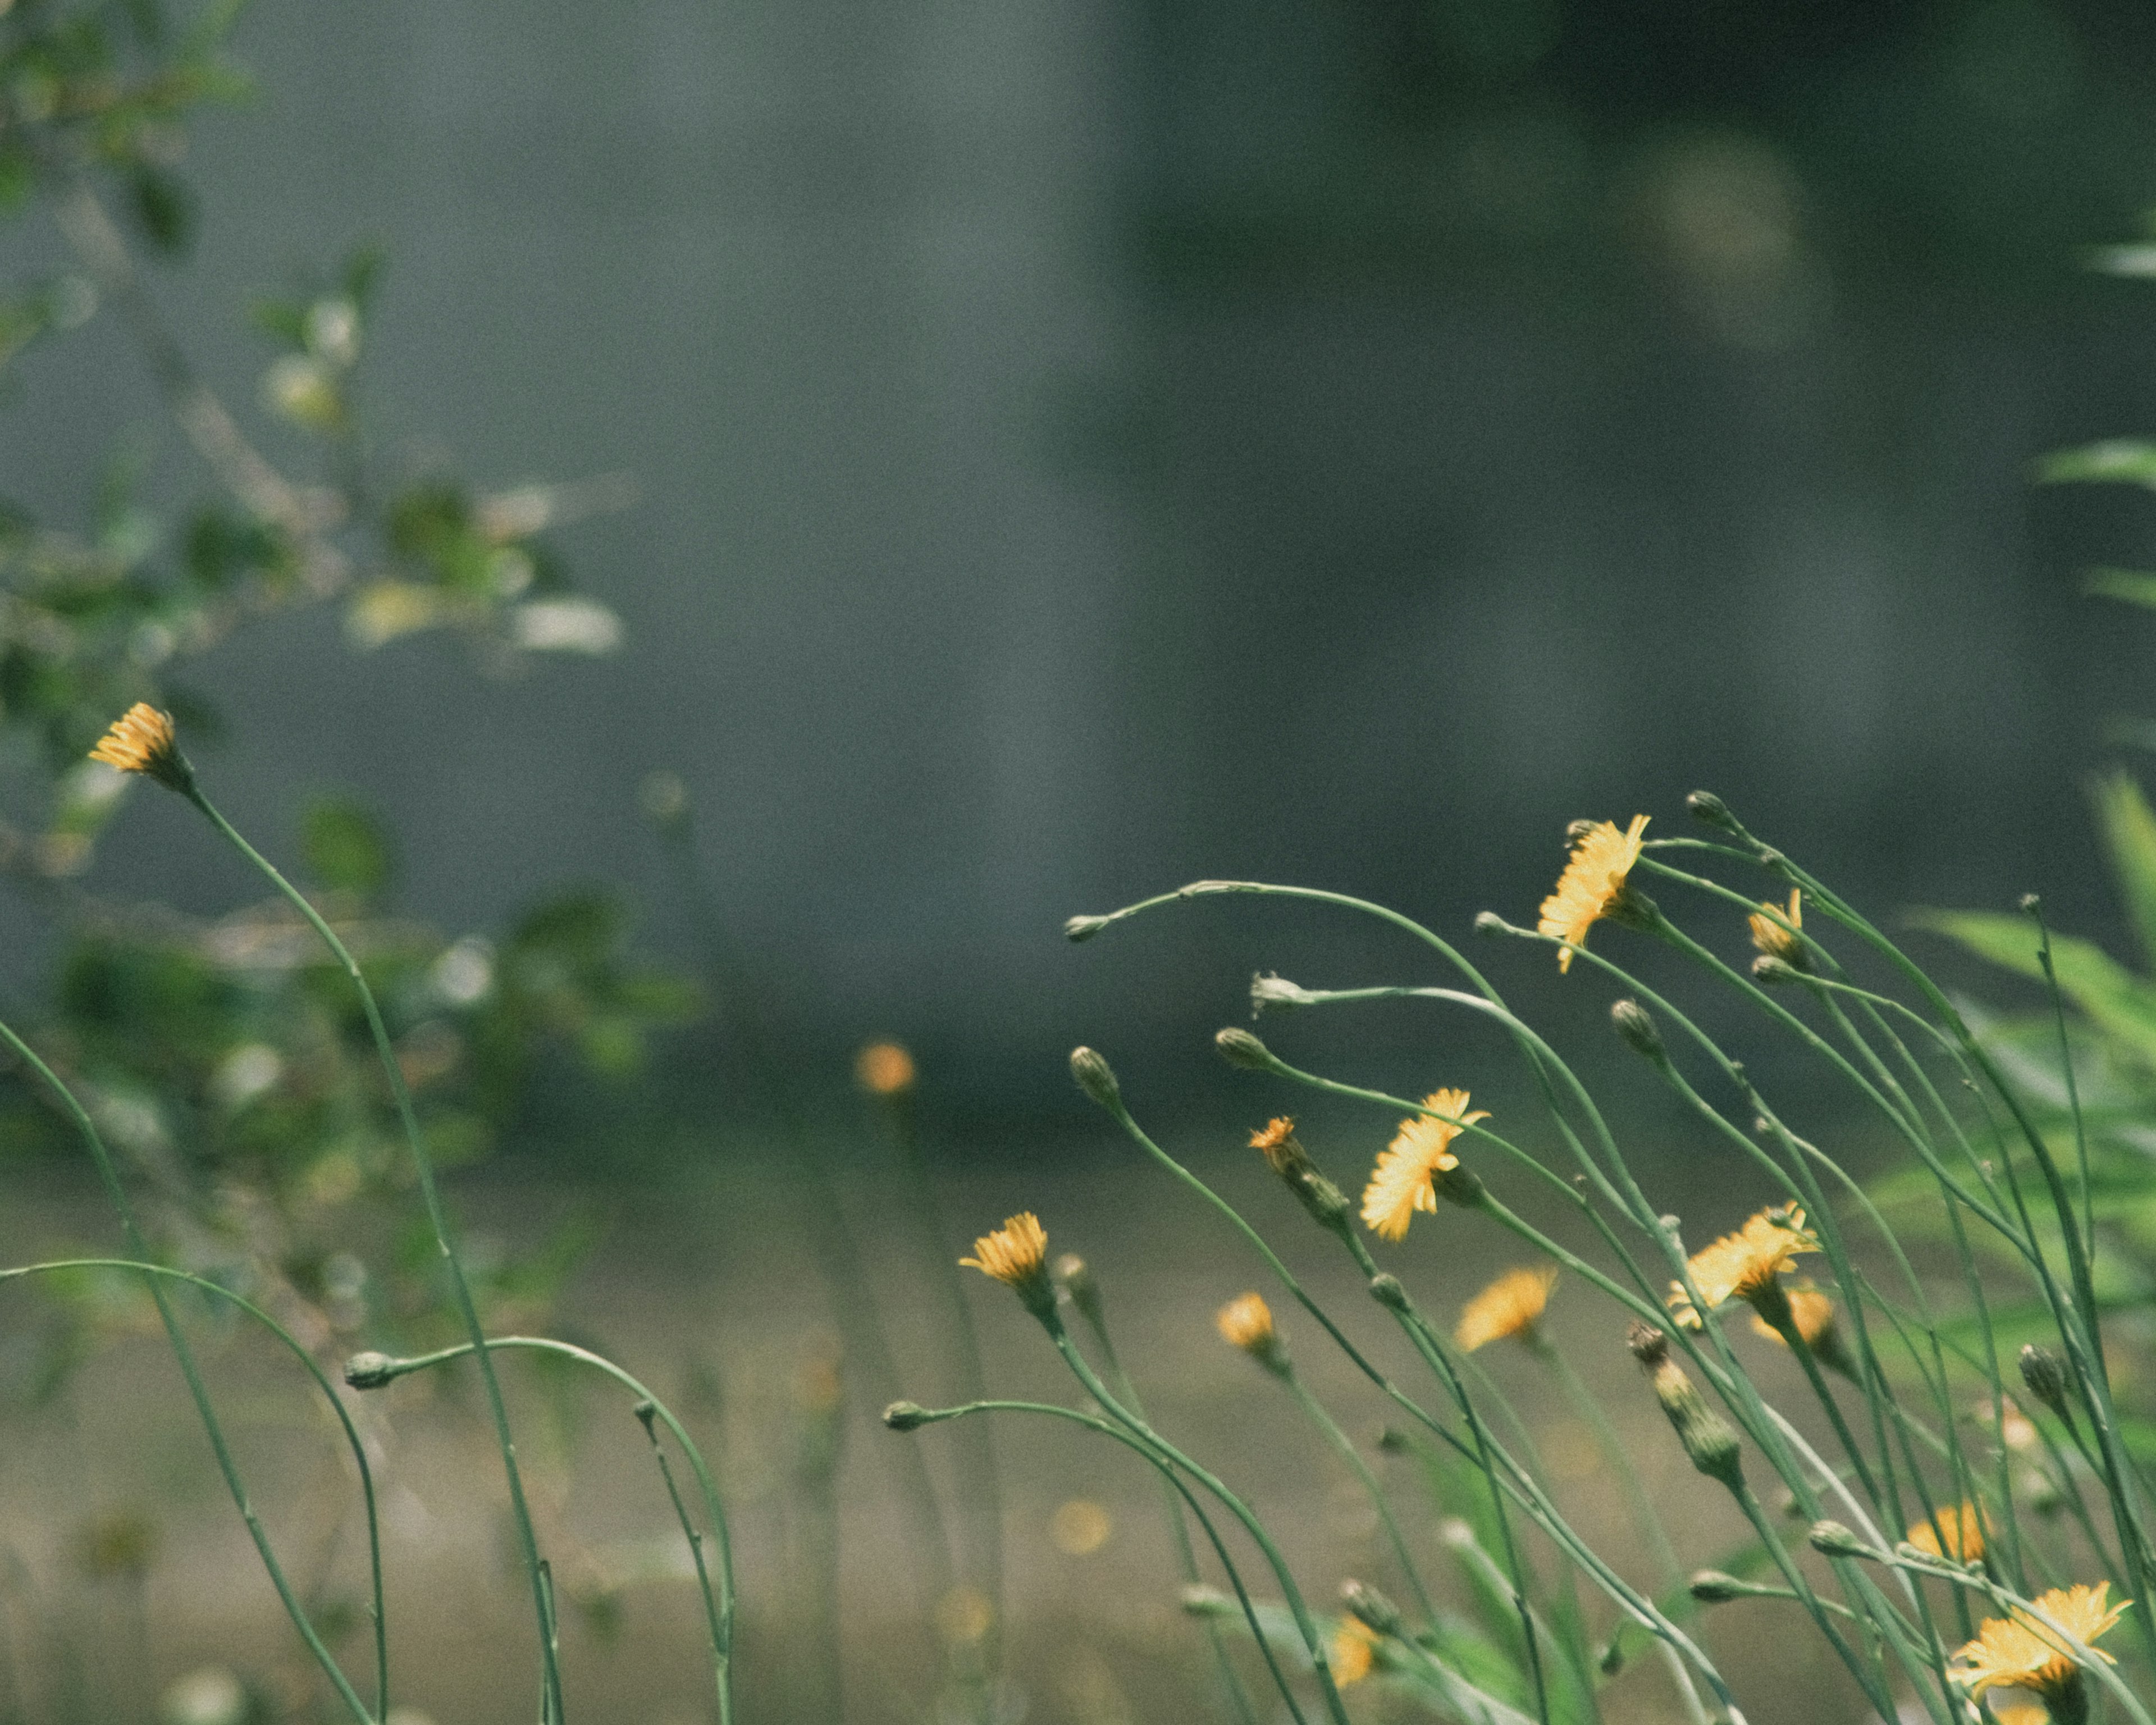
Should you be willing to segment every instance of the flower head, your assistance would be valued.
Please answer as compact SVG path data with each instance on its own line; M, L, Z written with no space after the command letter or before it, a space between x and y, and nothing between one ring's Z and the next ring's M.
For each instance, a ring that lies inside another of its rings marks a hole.
M1820 1363L1854 1378L1856 1373L1839 1336L1836 1309L1832 1296L1807 1282L1789 1286L1785 1293L1789 1325ZM1753 1331L1786 1347L1788 1342L1783 1332L1755 1309L1752 1321Z
M1373 1670L1376 1638L1373 1633L1357 1618L1343 1615L1329 1648L1332 1674L1336 1685L1344 1686L1366 1679Z
M1979 1507L1973 1501L1964 1500L1958 1508L1938 1510L1933 1517L1910 1527L1904 1536L1907 1543L1927 1553L1964 1563L1974 1563L1984 1555L1984 1519Z
M1423 1106L1429 1112L1404 1120L1389 1146L1378 1156L1362 1199L1361 1214L1364 1224L1382 1238L1396 1241L1404 1237L1414 1211L1435 1212L1435 1179L1460 1166L1447 1147L1466 1125L1488 1117L1487 1111L1468 1111L1469 1092L1446 1088L1425 1096Z
M911 1055L902 1045L892 1040L877 1040L864 1046L855 1059L856 1081L871 1095L880 1097L891 1097L911 1091L916 1082L916 1069Z
M1515 1268L1499 1276L1465 1306L1455 1334L1455 1343L1464 1351L1473 1352L1491 1342L1510 1338L1531 1339L1546 1307L1548 1296L1558 1276L1555 1267Z
M1994 1687L2033 1690L2047 1700L2068 1693L2079 1680L2079 1665L2056 1632L2028 1613L2016 1609L2007 1620L1985 1620L1976 1638L1957 1651L1951 1674L1974 1699ZM2117 1622L2132 1602L2107 1605L2108 1582L2048 1590L2032 1603L2107 1664L2117 1661L2092 1644Z
M1253 1133L1249 1141L1250 1147L1262 1153L1276 1173L1286 1175L1296 1165L1299 1157L1294 1134L1294 1120L1287 1117L1275 1117L1263 1127Z
M1538 933L1563 941L1558 953L1560 972L1568 971L1574 948L1584 944L1590 926L1617 909L1626 891L1626 878L1640 855L1642 834L1650 817L1637 814L1623 833L1612 822L1596 823L1579 835L1554 891L1540 907Z
M1797 1254L1819 1250L1818 1240L1804 1229L1805 1214L1799 1205L1772 1208L1752 1216L1738 1232L1722 1237L1690 1258L1688 1266L1691 1280L1711 1311L1733 1297L1755 1302L1782 1293L1777 1279ZM1673 1282L1670 1305L1679 1322L1689 1328L1699 1327L1699 1318L1681 1283Z
M90 753L90 758L121 771L145 774L172 789L185 792L192 782L192 770L176 747L174 724L171 716L138 701L115 722Z
M1008 1219L1002 1228L975 1240L976 1257L960 1259L961 1266L973 1267L1012 1288L1036 1315L1054 1309L1054 1291L1045 1266L1048 1236L1034 1214L1028 1211Z
M1748 920L1752 943L1761 954L1782 960L1794 968L1803 968L1804 959L1804 943L1801 937L1801 891L1793 888L1786 908L1763 901L1759 911L1751 914Z
M1224 1304L1216 1314L1216 1325L1224 1340L1277 1373L1283 1369L1286 1360L1275 1329L1273 1317L1266 1301L1257 1292L1249 1291Z

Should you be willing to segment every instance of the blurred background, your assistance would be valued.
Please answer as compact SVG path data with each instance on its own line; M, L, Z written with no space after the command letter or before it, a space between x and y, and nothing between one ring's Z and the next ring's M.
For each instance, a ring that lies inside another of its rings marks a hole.
M848 0L391 0L330 8L264 0L233 40L259 91L198 121L176 166L198 201L192 255L152 267L149 290L202 369L278 459L304 465L305 440L257 403L271 351L244 308L372 241L387 257L366 335L374 458L407 475L453 462L480 487L591 480L608 506L552 536L581 586L622 619L619 650L477 676L459 640L427 634L354 653L333 609L276 614L184 669L223 721L189 746L228 813L280 857L310 796L349 793L395 830L397 910L449 931L491 928L536 895L591 879L624 887L653 962L698 972L715 918L733 967L630 1090L572 1096L544 1071L467 1199L510 1238L544 1240L568 1211L598 1218L567 1296L575 1323L680 1363L706 1345L745 1385L715 1418L738 1434L814 1412L816 1338L844 1327L784 1220L809 1202L755 1159L776 1111L797 1110L850 1158L890 1141L850 1075L865 1040L898 1037L919 1062L916 1126L942 1178L945 1245L1061 1191L1147 1301L1186 1300L1192 1414L1232 1438L1248 1384L1203 1322L1248 1271L1195 1266L1168 1219L1127 1231L1131 1170L1065 1074L1074 1042L1106 1049L1135 1101L1218 1157L1280 1102L1231 1086L1207 1046L1261 966L1315 987L1435 978L1389 934L1306 911L1201 905L1072 949L1060 923L1207 875L1284 880L1383 900L1461 939L1481 907L1530 921L1578 815L1684 829L1683 793L1703 784L1882 919L1922 904L2002 907L2039 888L2059 925L2114 941L2123 928L2085 795L2150 698L2156 619L2082 593L2082 571L2146 558L2151 504L2132 490L2034 485L2045 452L2156 427L2156 301L2148 282L2088 268L2090 249L2156 234L2156 13L2091 1L1270 0L864 6ZM203 484L136 353L74 335L15 362L0 490L44 515L78 516L117 451L152 499ZM112 830L88 884L217 915L259 891L173 799L140 798ZM1151 1545L1124 1638L1030 1691L1036 1717L1177 1717L1130 1674L1189 1653ZM1438 1081L1430 1022L1394 1014L1303 1033L1302 1050L1414 1095ZM862 1426L844 1455L865 1497L847 1573L870 1639L901 1548L878 1530L881 1433ZM60 1166L36 1163L6 1242L20 1255L102 1228ZM33 1001L61 952L48 906L0 898L0 981ZM1503 985L1561 1029L1594 1034L1607 993L1502 951ZM860 1183L861 1268L902 1333L917 1289ZM981 1304L993 1364L1050 1389L1014 1312ZM1032 1623L1106 1608L1064 1553ZM1009 1511L1014 1540L1040 1542L1068 1481L1032 1480ZM860 1717L920 1717L919 1686L875 1676ZM677 774L693 824L653 832L651 773ZM61 257L49 223L9 231L18 267ZM485 1683L438 1717L516 1717ZM762 1055L745 1056L728 994L752 1002ZM1304 1502L1312 1542L1366 1537ZM1639 1096L1678 1172L1683 1132ZM692 1685L694 1619L667 1630Z

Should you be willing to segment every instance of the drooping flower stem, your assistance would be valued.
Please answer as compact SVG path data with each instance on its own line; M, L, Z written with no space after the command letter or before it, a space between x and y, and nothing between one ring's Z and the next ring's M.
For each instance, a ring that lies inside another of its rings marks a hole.
M1147 1414L1136 1384L1123 1365L1106 1321L1105 1307L1081 1262L1074 1259L1059 1264L1057 1276L1070 1303L1081 1312L1098 1346L1117 1394L1142 1420ZM1163 1469L1163 1507L1181 1571L1187 1584L1201 1580L1195 1553L1182 1511L1188 1492L1168 1470ZM1240 1725L1258 1725L1252 1703L1228 1653L1219 1625L1209 1617L1204 1627L1224 1692ZM1081 1298L1066 1266L1075 1262L1089 1281L1085 1296Z
M1140 1417L1121 1404L1071 1342L1058 1313L1052 1309L1035 1314L1075 1376L1111 1417L1166 1460L1201 1485L1235 1517L1260 1549L1273 1570L1316 1672L1329 1712L1337 1725L1350 1725L1331 1670L1330 1655L1325 1639L1318 1634L1293 1574L1268 1531L1245 1504L1209 1471L1160 1435Z
M713 1653L721 1725L731 1725L733 1712L731 1669L737 1605L731 1543L722 1499L703 1455L676 1415L637 1378L606 1357L565 1342L545 1337L499 1336L487 1338L488 1351L522 1349L548 1353L592 1368L614 1380L637 1398L634 1411L649 1436L677 1517L693 1556ZM719 1552L716 1597L705 1557L705 1538L688 1516L653 1426L654 1420L665 1426L687 1460L696 1480L706 1521ZM346 1365L347 1378L371 1390L403 1376L451 1362L475 1351L470 1343L460 1343L422 1356L393 1359L377 1355L358 1355Z
M282 1604L309 1651L359 1725L375 1725L375 1720L314 1627L284 1570L247 1493L192 1350L177 1320L160 1276L146 1267L141 1271L211 1446L216 1464ZM152 1255L109 1152L88 1112L73 1092L11 1027L0 1021L0 1040L36 1073L52 1091L86 1145L116 1211L132 1255L146 1267Z
M1163 1455L1125 1425L1082 1411L1055 1404L1009 1399L988 1399L942 1409L909 1408L906 1429L991 1412L1016 1412L1063 1419L1108 1437L1136 1452L1158 1471L1168 1486L1198 1520L1235 1593L1247 1625L1296 1725L1308 1725L1286 1673L1281 1669L1237 1568L1199 1500Z
M372 989L351 952L313 905L225 819L190 777L182 793L239 852L265 877L306 921L342 968L358 993L413 1160L425 1209L456 1308L475 1350L506 1479L519 1549L532 1593L551 1725L563 1725L562 1687L537 1541L521 1481L514 1440L481 1322L464 1269L453 1245L434 1174L398 1060Z
M376 1656L376 1716L386 1715L388 1707L388 1657L378 1516L372 1476L365 1444L336 1390L312 1354L269 1312L221 1284L178 1269L141 1260L90 1258L54 1260L0 1270L0 1282L38 1275L84 1270L109 1270L136 1273L155 1287L157 1277L184 1283L234 1307L266 1327L299 1362L322 1393L338 1420L358 1474L368 1535L371 1586L370 1614Z

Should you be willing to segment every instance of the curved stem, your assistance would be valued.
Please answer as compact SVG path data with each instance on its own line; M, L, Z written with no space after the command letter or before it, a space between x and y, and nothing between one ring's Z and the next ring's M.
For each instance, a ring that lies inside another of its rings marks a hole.
M364 1725L374 1725L373 1718L320 1637L288 1580L247 1494L190 1347L179 1327L161 1278L152 1273L144 1277L210 1444L216 1463L282 1604L305 1645L355 1718ZM136 1258L147 1262L151 1255L106 1147L82 1104L38 1055L8 1025L0 1022L0 1040L37 1073L53 1091L90 1151L102 1182L117 1211L130 1248Z
M1057 1404L1007 1399L986 1399L947 1409L919 1410L920 1423L938 1423L978 1413L1000 1411L1019 1412L1061 1418L1109 1437L1138 1454L1158 1471L1199 1522L1233 1586L1251 1633L1296 1724L1307 1723L1285 1674L1278 1665L1241 1577L1200 1502L1173 1467L1143 1440L1114 1422Z
M509 1348L542 1352L572 1360L608 1376L638 1398L635 1412L658 1449L649 1423L654 1416L672 1435L696 1475L706 1516L720 1550L718 1592L716 1599L704 1558L701 1538L685 1513L662 1450L658 1451L659 1463L694 1558L713 1650L721 1725L731 1725L732 1709L731 1671L737 1602L730 1538L721 1497L703 1455L678 1418L641 1382L619 1364L596 1353L554 1338L507 1336L487 1337L485 1352L463 1342L422 1356L375 1363L382 1383L471 1354Z
M485 1332L464 1270L453 1245L432 1166L402 1070L374 994L350 952L310 901L234 828L191 779L184 795L225 839L263 874L307 922L338 962L358 993L414 1165L423 1200L459 1313L477 1355L490 1414L504 1466L519 1546L532 1591L545 1681L554 1725L562 1722L561 1681L536 1533L525 1495L509 1420L494 1368L487 1354Z
M388 1658L381 1543L374 1484L363 1441L340 1395L312 1354L270 1313L233 1291L208 1278L151 1262L116 1259L87 1258L54 1260L0 1270L0 1283L35 1275L74 1270L99 1269L130 1271L146 1277L162 1277L186 1283L232 1305L267 1327L307 1371L336 1415L359 1476L368 1534L371 1583L371 1609L376 1652L376 1714L385 1716L388 1709Z

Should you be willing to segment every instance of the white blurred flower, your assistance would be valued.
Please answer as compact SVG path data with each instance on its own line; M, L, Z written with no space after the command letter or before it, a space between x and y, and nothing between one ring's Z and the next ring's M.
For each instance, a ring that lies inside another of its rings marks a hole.
M511 615L515 644L530 651L571 651L597 655L610 654L619 646L624 634L620 619L610 608L594 600L579 597L533 601L516 607Z

